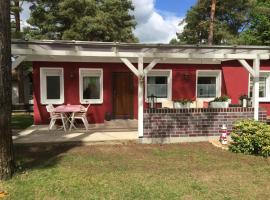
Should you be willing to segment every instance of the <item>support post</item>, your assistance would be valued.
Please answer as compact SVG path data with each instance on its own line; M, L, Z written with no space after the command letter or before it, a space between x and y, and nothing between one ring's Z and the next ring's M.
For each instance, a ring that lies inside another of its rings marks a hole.
M253 98L252 102L253 100L254 114L254 120L258 121L259 119L259 84L260 68L260 60L257 56L257 58L253 60L253 69L255 73L255 75L253 79L254 80L253 83Z
M138 132L139 138L143 137L143 122L144 118L143 114L144 110L143 106L144 100L143 102L144 91L143 93L144 88L144 84L143 77L144 79L143 62L143 57L139 57L138 60L138 70L139 74L138 79Z

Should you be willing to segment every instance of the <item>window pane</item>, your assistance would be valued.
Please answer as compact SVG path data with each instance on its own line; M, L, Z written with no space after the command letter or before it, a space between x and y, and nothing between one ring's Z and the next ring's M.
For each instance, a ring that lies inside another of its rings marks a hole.
M158 84L167 84L167 77L155 77L155 81L156 79L155 83Z
M156 98L166 98L168 97L168 93L167 88L168 87L167 82L167 76L162 76L154 77L152 76L147 78L147 92L148 96L152 96L153 95L158 97Z
M155 77L147 77L147 83L150 84L155 84Z
M266 77L260 77L259 80L259 97L262 98L266 97ZM253 89L253 77L251 77L250 80L250 97L252 97Z
M48 76L46 77L47 91L47 99L60 99L60 76Z
M83 77L83 99L100 99L100 77Z
M198 77L197 92L197 96L203 98L216 97L216 77Z

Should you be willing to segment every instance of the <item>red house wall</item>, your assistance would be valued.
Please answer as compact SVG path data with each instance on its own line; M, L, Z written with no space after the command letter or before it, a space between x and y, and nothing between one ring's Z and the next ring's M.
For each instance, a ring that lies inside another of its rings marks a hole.
M40 100L40 67L60 67L64 68L64 104L80 104L79 99L79 68L103 68L103 104L94 104L90 106L90 109L88 114L90 123L103 123L105 114L107 112L112 112L112 72L124 72L129 70L123 63L81 63L59 62L34 62L33 65L34 116L34 120L35 124L41 124L48 123L49 119L49 116L46 110L45 105L41 105ZM172 101L181 98L192 98L196 96L196 70L222 70L222 94L228 94L232 99L232 103L236 104L240 95L248 93L248 72L236 61L232 61L230 62L224 62L220 65L184 64L159 64L153 69L165 69L172 70ZM134 118L137 118L138 112L137 108L138 104L138 85L137 78L133 75L134 85ZM270 62L261 62L261 69L266 70L270 70ZM270 103L260 103L261 107L265 107L268 111L268 115L270 115ZM146 102L143 107L147 108Z
M232 99L232 103L237 104L238 102L239 96L243 94L248 94L248 87L249 75L247 71L244 67L242 67L238 61L226 61L228 62L223 62L221 65L223 73L223 77L225 82L226 92L231 98ZM266 60L268 61L261 61L260 68L260 70L270 70L270 60ZM269 117L270 113L270 102L260 102L260 107L264 108L267 110L267 114ZM248 63L252 66L252 61Z
M49 122L49 115L44 104L43 106L40 101L40 67L60 67L64 68L64 104L80 104L79 95L79 68L103 68L103 104L91 104L88 114L88 119L90 123L104 123L104 117L106 112L112 112L112 72L123 72L128 71L128 68L121 64L107 63L65 63L33 62L33 81L34 89L33 87L34 95L34 124L44 124ZM133 75L134 81L134 117L137 118L137 78Z

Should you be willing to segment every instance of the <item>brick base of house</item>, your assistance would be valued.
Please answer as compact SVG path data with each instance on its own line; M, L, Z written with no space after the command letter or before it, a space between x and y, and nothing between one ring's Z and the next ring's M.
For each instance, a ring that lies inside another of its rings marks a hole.
M180 109L169 109L165 108L157 109L151 109L145 110L144 117L144 138L164 138L199 137L203 138L208 137L219 136L221 129L222 125L225 124L229 132L231 131L234 123L239 120L246 119L253 119L254 113L254 108L240 108L202 108ZM266 123L267 112L268 111L260 109L259 114L259 120Z

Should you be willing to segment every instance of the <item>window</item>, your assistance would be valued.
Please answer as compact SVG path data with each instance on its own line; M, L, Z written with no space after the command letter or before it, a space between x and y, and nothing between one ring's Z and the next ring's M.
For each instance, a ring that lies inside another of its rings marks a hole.
M169 70L153 70L148 73L146 81L146 98L153 95L156 96L158 101L161 101L166 99L169 100L171 99L172 81L171 75L171 71Z
M60 104L64 103L64 86L63 81L64 83L63 76L63 69L61 68L40 68L40 89L41 103L44 104Z
M200 98L213 98L217 97L221 95L221 72L218 70L209 71L203 70L202 71L198 71L197 76L197 97Z
M84 104L92 103L93 104L98 104L103 103L103 73L102 69L81 69L79 70L80 76L80 102Z
M259 85L259 101L270 101L270 85L269 87L270 81L270 72L262 71L260 72ZM253 95L253 78L254 77L250 76L249 83L249 96L252 97Z

